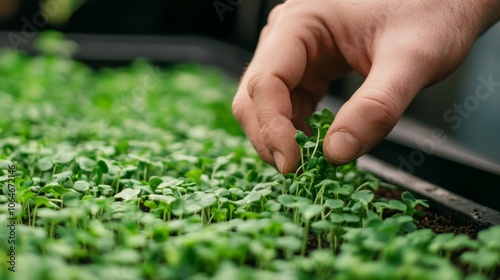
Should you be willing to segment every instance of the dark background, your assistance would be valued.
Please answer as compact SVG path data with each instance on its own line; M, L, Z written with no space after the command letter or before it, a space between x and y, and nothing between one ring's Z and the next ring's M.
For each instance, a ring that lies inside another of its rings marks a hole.
M257 32L265 23L269 10L280 1L236 0L145 0L88 0L74 12L67 22L60 24L48 24L44 26L36 26L41 30L49 29L72 33L151 35L197 35L208 36L252 50L255 46L257 39ZM38 0L0 0L0 10L4 10L0 15L0 30L21 30L24 24L23 17L32 22L33 17L40 9ZM241 10L245 10L247 16L254 20L243 23L235 20Z

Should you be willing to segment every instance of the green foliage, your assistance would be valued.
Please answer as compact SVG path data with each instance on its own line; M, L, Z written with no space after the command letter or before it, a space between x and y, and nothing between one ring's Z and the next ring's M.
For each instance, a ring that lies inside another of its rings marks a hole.
M499 266L500 234L498 226L480 232L477 241L461 235L435 234L428 230L416 230L414 215L418 206L429 206L406 191L400 200L388 200L375 197L374 192L383 184L371 174L358 169L354 163L343 166L331 166L322 153L323 140L334 117L328 109L314 113L308 120L313 130L311 136L299 131L295 138L301 149L302 160L297 172L283 176L260 160L231 115L230 104L235 85L226 81L219 73L193 65L181 65L161 70L144 61L137 61L124 68L93 70L81 63L54 55L65 45L49 37L45 48L56 48L48 55L33 57L8 51L0 53L0 109L7 114L0 122L0 220L3 224L11 214L6 210L9 192L7 185L8 165L16 165L16 273L9 273L6 253L0 254L0 279L279 279L460 279L465 277L447 256L460 253L459 261L470 267L471 277L489 276ZM9 249L7 225L0 224L0 251L5 253Z

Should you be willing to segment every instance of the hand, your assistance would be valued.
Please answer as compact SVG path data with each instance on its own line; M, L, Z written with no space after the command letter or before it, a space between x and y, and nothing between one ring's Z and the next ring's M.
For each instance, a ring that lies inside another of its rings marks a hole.
M354 70L366 78L362 85L340 109L325 139L323 150L328 159L335 164L346 164L373 148L389 133L414 97L422 88L440 80L455 70L465 57L477 37L500 18L500 1L488 0L447 0L443 1L423 0L408 1L388 0L289 0L274 9L269 16L268 23L262 30L255 54L241 81L233 103L233 112L262 159L276 167L282 173L292 172L298 167L300 153L298 146L294 141L295 129L310 131L304 119L313 112L319 100L326 94L329 82L340 77L349 71Z

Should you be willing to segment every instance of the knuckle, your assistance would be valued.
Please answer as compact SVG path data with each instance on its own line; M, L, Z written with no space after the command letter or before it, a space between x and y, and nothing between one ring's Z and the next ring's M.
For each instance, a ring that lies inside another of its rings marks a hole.
M398 120L401 114L401 109L397 102L395 96L385 91L378 89L372 89L373 94L366 96L362 97L361 101L362 105L359 112L370 112L367 114L362 114L370 119L366 119L367 122L372 123L378 126L384 130L390 130Z
M403 53L409 58L414 61L418 61L432 64L433 65L439 61L443 54L439 47L435 44L428 44L428 42L435 42L437 38L433 38L432 36L421 34L420 35L421 31L412 31L414 34L414 36L407 36L401 39L393 45L394 49L405 50L400 53Z
M260 87L262 86L263 80L263 74L259 73L253 73L248 75L250 75L250 76L248 80L247 87L247 91L250 98L253 99L256 92L258 92Z
M285 117L281 116L268 116L270 117L263 118L261 124L260 130L259 132L260 136L264 143L266 143L266 147L270 150L274 150L275 149L274 145L276 141L282 134L282 129L288 126L288 122Z
M265 25L262 29L260 34L259 37L259 43L266 39L269 35L270 31L270 27L269 25Z
M431 47L421 44L416 45L416 44L409 47L410 49L410 53L416 61L424 61L431 65L437 65L439 62L443 54L436 48Z
M271 23L275 21L279 16L281 12L283 5L284 4L278 4L273 8L269 14L268 18L268 22Z
M237 121L240 123L242 122L243 114L244 111L243 107L243 103L241 99L237 96L233 99L232 104L232 112Z

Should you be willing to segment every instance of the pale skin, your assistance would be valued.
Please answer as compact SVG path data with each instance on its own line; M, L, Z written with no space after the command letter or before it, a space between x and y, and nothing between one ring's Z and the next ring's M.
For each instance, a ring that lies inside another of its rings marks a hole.
M283 173L294 172L299 163L300 150L294 139L296 129L310 131L304 119L314 111L319 100L326 94L329 82L340 77L353 70L366 78L363 84L340 109L326 136L323 149L325 155L333 164L340 165L350 162L372 149L390 132L409 104L421 89L439 81L455 70L464 59L477 37L500 19L500 0L407 0L289 0L274 9L269 16L267 25L263 28L255 54L243 76L233 102L233 112L261 158Z

